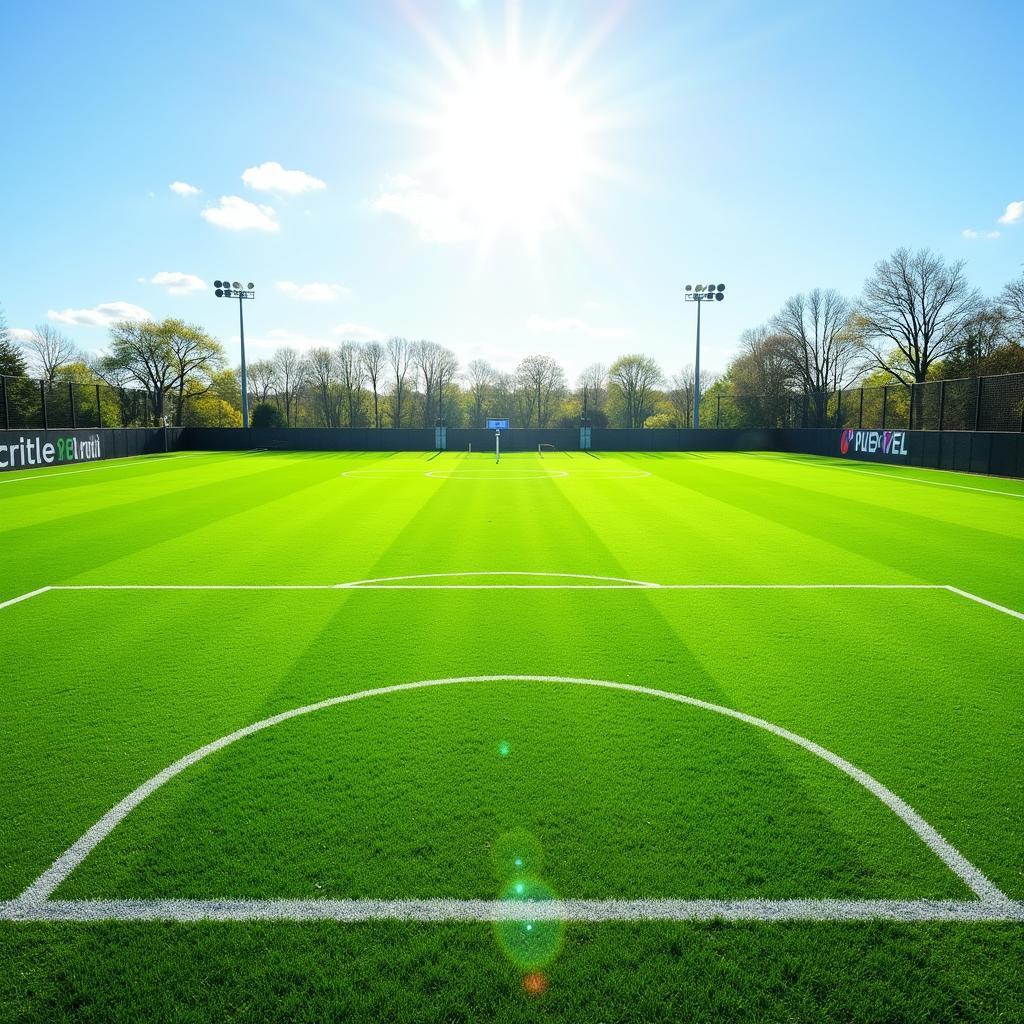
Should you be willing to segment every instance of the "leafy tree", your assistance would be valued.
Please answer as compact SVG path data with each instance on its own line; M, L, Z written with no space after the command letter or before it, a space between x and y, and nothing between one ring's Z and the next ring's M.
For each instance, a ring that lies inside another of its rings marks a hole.
M3 309L0 307L0 376L26 376L28 368L21 348L11 336Z
M152 321L125 321L113 324L110 329L111 346L100 362L101 371L112 375L111 379L130 380L149 393L154 413L154 421L158 425L164 420L166 395L177 378L175 354L165 333Z
M182 426L186 399L195 399L206 393L211 387L213 374L224 366L225 360L224 350L219 342L196 325L187 324L177 319L167 318L158 325L158 330L165 339L170 354L175 377L173 385L177 393L175 425Z
M267 402L260 402L254 407L251 418L251 425L255 428L287 427L287 424L279 408L274 404Z
M608 370L609 389L615 392L621 403L626 428L641 428L650 412L654 390L664 383L664 376L659 366L652 358L637 353L619 357Z
M535 412L537 427L547 426L555 404L564 395L566 384L564 369L550 355L533 355L522 360L516 370L516 377L519 388L523 394L526 419L525 425L529 426L531 412Z
M465 376L472 402L472 424L477 427L483 427L485 419L484 413L486 401L491 395L498 377L498 372L490 363L482 359L475 359L468 364Z

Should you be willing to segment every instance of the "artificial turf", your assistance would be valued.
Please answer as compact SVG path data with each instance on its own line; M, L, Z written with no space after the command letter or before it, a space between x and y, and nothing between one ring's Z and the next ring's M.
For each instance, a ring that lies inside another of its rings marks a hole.
M761 454L641 454L467 455L275 453L159 457L0 477L1 602L49 585L315 586L442 573L387 589L251 590L52 590L0 610L0 900L13 898L126 793L185 753L264 717L344 693L424 679L508 674L613 680L685 694L769 720L837 752L896 792L1013 899L1024 899L1023 622L945 590L655 590L530 573L580 574L665 584L942 584L1024 610L1024 485L1012 481ZM537 681L468 682L342 704L257 733L183 772L132 812L55 893L58 898L495 898L506 883L494 857L508 833L531 835L531 870L558 896L588 898L971 898L964 885L881 803L831 766L777 737L720 715L641 695ZM0 922L0 1019L700 1020L1022 1020L1021 924L569 923L539 998L521 990L522 972L488 924L338 923L71 924ZM451 589L443 585L516 585L516 589Z

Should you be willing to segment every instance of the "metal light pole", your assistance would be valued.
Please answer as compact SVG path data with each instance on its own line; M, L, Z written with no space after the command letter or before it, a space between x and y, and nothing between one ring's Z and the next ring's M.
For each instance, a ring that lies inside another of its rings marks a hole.
M238 280L233 282L217 280L214 283L216 297L231 298L238 297L239 303L241 361L241 383L243 426L248 429L249 423L247 385L247 375L245 354L244 331L243 300L255 298L254 290L255 286L251 281L245 288Z
M684 291L684 300L697 302L696 348L695 357L693 412L693 429L699 428L700 378L700 345L701 305L708 301L724 301L725 284L711 285L699 284L695 285L687 284Z

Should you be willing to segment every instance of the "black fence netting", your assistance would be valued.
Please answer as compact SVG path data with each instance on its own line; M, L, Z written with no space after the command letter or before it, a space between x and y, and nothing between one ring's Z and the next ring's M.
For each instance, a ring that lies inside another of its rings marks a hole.
M701 404L701 426L709 427L758 429L805 427L1024 432L1024 373L844 389L800 394L754 395L719 393Z
M154 425L151 400L147 392L134 389L118 388L103 384L88 384L66 381L47 382L25 377L0 376L0 429L26 429L112 427L141 427Z

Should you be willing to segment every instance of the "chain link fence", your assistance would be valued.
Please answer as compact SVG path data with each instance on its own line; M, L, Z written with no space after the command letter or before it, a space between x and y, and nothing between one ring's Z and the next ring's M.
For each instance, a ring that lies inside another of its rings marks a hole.
M0 376L0 429L36 429L104 427L142 427L154 425L153 403L148 392L135 389L118 388L103 384L85 384L63 381L50 382L24 377Z
M815 427L1024 432L1024 373L869 387L803 394L758 395L712 394L701 402L701 425L728 428Z

